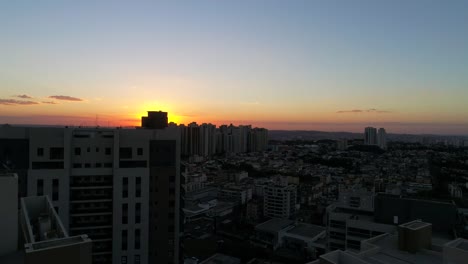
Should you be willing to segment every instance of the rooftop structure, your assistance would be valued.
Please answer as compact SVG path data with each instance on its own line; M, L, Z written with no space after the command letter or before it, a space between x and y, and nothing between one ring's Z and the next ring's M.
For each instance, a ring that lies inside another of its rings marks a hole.
M253 243L259 246L270 248L275 250L281 247L306 249L311 255L315 255L316 248L320 248L324 250L325 246L326 228L321 226L295 222L286 219L275 218L260 224L255 227L256 233Z
M361 251L356 253L347 251L336 250L323 255L317 260L310 264L371 264L391 264L426 263L431 264L454 263L465 263L468 256L468 241L464 239L448 240L444 240L433 239L431 232L432 225L418 220L398 226L399 232L395 234L383 234L373 238L362 241Z
M90 264L92 261L92 241L85 235L81 235L70 237L53 207L50 199L46 196L40 196L36 197L27 197L21 199L20 223L25 242L24 249L24 264L49 263L53 264L57 263L84 264Z
M201 262L200 264L241 264L240 259L226 255L217 253L218 254L216 254Z

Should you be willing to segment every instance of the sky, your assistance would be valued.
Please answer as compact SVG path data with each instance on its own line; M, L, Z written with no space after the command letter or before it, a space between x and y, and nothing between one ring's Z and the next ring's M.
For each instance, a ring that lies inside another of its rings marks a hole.
M285 1L281 0L181 1L82 1L19 0L0 2L0 123L21 124L48 124L117 126L138 125L141 116L150 110L169 111L169 120L177 123L208 122L216 124L245 124L272 129L342 131L363 131L365 126L382 126L392 133L468 134L468 1L418 0L336 0Z

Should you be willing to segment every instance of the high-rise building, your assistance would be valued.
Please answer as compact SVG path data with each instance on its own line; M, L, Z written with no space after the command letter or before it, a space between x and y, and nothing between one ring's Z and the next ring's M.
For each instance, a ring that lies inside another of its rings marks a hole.
M20 178L20 191L23 185L27 196L48 195L66 230L72 236L87 234L93 241L92 258L94 263L179 263L179 193L180 135L178 127L170 127L163 129L132 129L49 127L27 127L1 126L0 131L0 156L2 162L12 164L9 170L21 173L26 172L24 178ZM17 149L9 142L19 142Z
M148 115L145 117L144 115L141 119L141 127L145 128L154 129L163 129L167 127L168 127L168 114L167 112L157 111L148 111Z
M206 157L214 154L239 153L263 151L267 148L268 142L268 130L263 128L254 128L252 129L250 125L233 126L235 125L223 125L218 128L212 124L205 124L199 125L193 122L188 125L180 125L181 141L181 154L187 156L196 156Z
M367 145L377 145L377 129L373 127L367 127L365 128L364 137L364 144Z
M385 130L384 128L380 128L378 131L377 142L378 146L383 149L386 149L387 147L387 138L386 140L387 135Z

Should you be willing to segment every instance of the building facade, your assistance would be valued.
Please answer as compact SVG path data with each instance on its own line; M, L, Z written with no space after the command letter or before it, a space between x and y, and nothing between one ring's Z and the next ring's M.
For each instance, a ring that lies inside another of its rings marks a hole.
M73 236L87 234L93 241L93 263L178 263L179 234L180 150L179 132L177 127L162 129L126 129L55 127L22 127L2 126L0 130L0 153L3 153L2 162L9 162L12 171L18 168L20 173L26 169L26 174L20 178L20 191L25 196L48 195L66 230ZM20 142L18 149L11 145L12 141ZM22 165L16 167L13 163Z
M265 186L263 190L264 208L264 216L271 218L279 218L288 219L294 217L296 213L297 195L297 185L289 184L279 184L269 185Z

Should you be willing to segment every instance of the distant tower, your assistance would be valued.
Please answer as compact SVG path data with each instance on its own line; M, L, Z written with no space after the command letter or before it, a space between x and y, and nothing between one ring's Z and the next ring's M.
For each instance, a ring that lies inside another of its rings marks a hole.
M367 127L365 128L364 137L364 141L365 145L377 145L377 129L373 127Z
M378 131L378 135L377 140L378 146L383 149L386 149L387 147L386 132L384 128L380 128Z
M156 129L162 129L168 127L168 121L167 112L157 111L148 111L148 115L147 117L143 116L141 121L141 125L143 128Z

